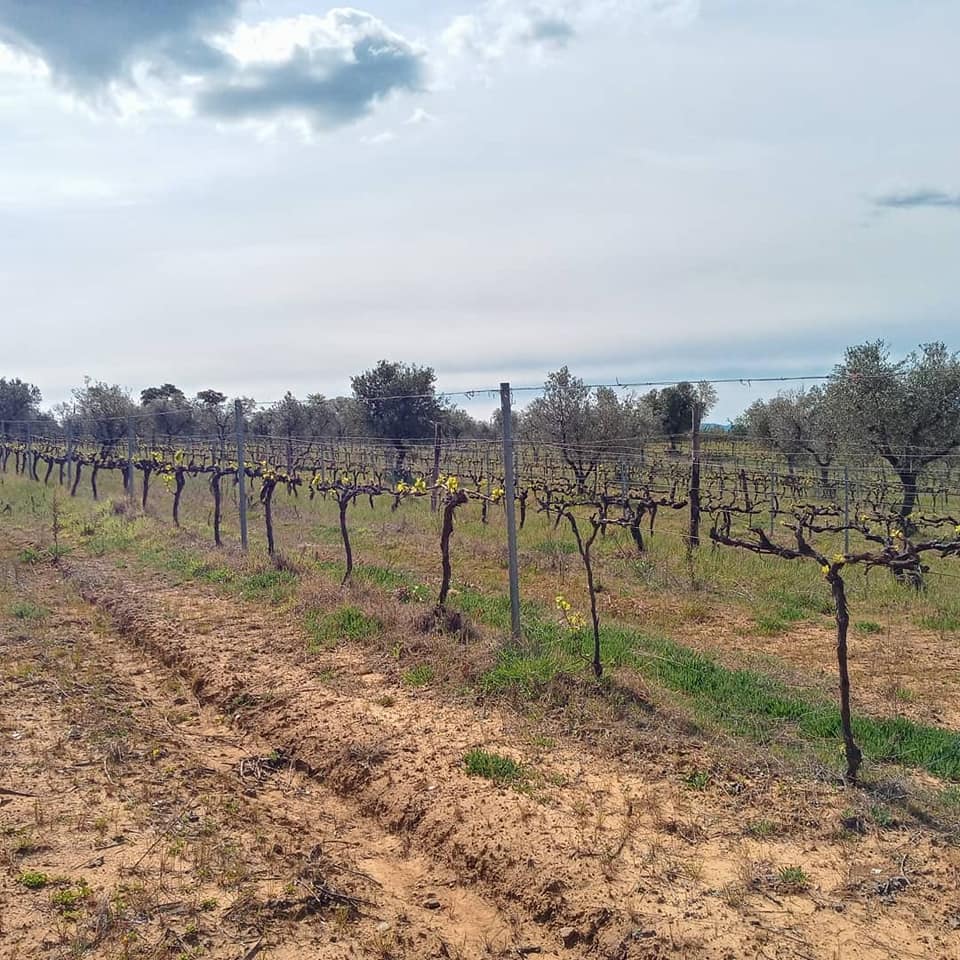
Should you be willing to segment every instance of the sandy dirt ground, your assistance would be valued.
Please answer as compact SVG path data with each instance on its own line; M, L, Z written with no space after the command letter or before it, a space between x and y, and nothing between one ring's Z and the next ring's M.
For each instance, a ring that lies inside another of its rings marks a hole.
M384 652L342 642L333 651L309 652L299 623L283 611L95 559L73 558L28 567L17 563L5 557L4 604L35 604L45 616L2 616L2 634L0 956L13 957L333 958L338 957L559 957L868 960L881 957L960 959L960 852L937 828L903 815L880 829L859 816L865 800L857 791L806 777L687 734L656 718L630 735L604 736L585 714L578 737L546 737L510 710L406 684ZM525 771L521 782L506 786L468 775L462 759L474 747L513 757Z

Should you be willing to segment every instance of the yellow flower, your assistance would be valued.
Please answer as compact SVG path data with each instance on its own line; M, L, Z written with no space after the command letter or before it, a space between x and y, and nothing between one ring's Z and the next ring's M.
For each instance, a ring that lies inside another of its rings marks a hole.
M821 571L824 576L828 576L831 571L830 565L825 564L821 566Z
M955 535L960 536L960 525L956 525L954 531Z
M840 554L835 554L833 557L833 561L835 565L841 566L846 563L846 559L844 555Z
M505 493L504 488L497 487L491 491L491 498L493 501L497 501L504 497Z
M413 488L414 492L418 494L423 494L427 492L427 485L425 479L421 476L414 481Z
M406 483L402 481L399 481L396 486L396 493L401 494L406 492L410 489Z

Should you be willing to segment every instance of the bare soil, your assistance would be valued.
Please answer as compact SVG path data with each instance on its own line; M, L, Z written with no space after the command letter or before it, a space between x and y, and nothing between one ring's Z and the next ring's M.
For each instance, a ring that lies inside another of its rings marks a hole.
M960 957L960 852L945 834L903 813L880 829L862 815L872 798L701 739L663 716L617 731L583 699L573 735L552 736L511 710L404 684L398 667L381 649L341 643L333 650L309 654L299 622L284 608L239 601L197 584L171 584L154 574L82 557L29 567L11 563L4 597L27 599L49 611L40 620L0 618L3 696L0 811L4 860L0 888L0 955L7 957L399 957L824 958L919 957L946 960ZM513 757L526 770L522 781L509 787L467 775L462 757L475 747ZM31 871L48 876L42 890L23 884ZM384 644L416 641L401 634Z

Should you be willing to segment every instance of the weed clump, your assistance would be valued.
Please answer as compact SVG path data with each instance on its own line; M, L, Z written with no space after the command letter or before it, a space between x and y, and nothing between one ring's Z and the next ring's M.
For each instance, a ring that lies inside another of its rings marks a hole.
M523 767L510 757L476 748L467 753L464 757L465 768L468 775L488 779L500 785L519 783L526 778Z
M315 652L333 648L343 639L357 642L369 639L378 635L383 625L379 619L365 613L354 605L344 605L327 614L315 609L307 612L304 625L309 638L308 651Z

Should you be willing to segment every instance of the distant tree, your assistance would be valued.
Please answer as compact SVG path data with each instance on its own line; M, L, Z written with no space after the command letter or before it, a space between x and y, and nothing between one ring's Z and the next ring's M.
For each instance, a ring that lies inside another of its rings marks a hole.
M478 420L461 408L456 406L451 406L444 411L441 421L444 436L453 438L476 439L494 439L498 434L494 432L492 425L488 422Z
M195 426L195 411L181 389L169 382L159 386L147 388L141 391L140 397L142 409L151 416L149 420L143 422L142 429L149 429L152 434L166 437L169 441L174 437L189 434Z
M737 436L766 440L772 440L773 436L768 401L764 399L756 399L734 420L732 430Z
M835 409L834 395L820 387L814 387L808 390L782 392L768 401L757 401L763 405L767 437L785 457L791 473L801 458L808 458L819 468L821 484L825 490L829 485L828 469L835 459L844 434ZM757 406L752 405L748 412Z
M110 443L120 439L127 433L127 418L136 412L136 406L128 393L118 385L93 380L87 376L84 382L84 388L73 389L74 403L70 418L82 432L91 433L100 443Z
M39 415L39 405L42 399L39 388L18 378L0 378L0 424L6 424L12 421L32 421L37 419Z
M611 387L598 387L595 392L593 403L594 434L597 441L613 449L642 447L657 430L656 414L644 398L632 394L620 395Z
M502 436L503 428L503 423L502 408L498 406L492 412L490 420L493 436L498 437ZM512 437L519 437L523 428L523 417L520 412L515 409L511 409L511 419Z
M250 429L252 433L289 439L306 437L310 435L308 409L288 390L282 399L268 408L254 412L250 418Z
M207 433L215 433L219 442L221 451L225 451L226 435L233 418L233 410L227 406L227 396L218 390L206 389L197 393L193 405L196 412L196 421L199 429Z
M185 400L183 392L177 387L169 382L157 387L148 387L141 391L140 398L141 404L145 406L151 403L162 400Z
M324 411L330 418L324 425L323 435L338 438L368 436L369 430L365 405L352 397L337 397L324 401Z
M390 439L397 448L396 470L401 471L406 452L405 439L425 438L433 435L435 423L441 420L446 408L437 400L435 388L435 372L431 367L381 360L376 367L350 378L354 397L363 413L366 426L371 435Z
M219 407L224 405L227 399L226 395L219 391L211 389L207 389L196 393L196 401L201 404L210 407Z
M548 375L542 395L531 402L521 416L521 431L524 436L556 445L563 460L573 472L581 491L596 467L603 452L621 450L641 444L653 432L654 414L644 399L629 395L622 397L612 388L602 387L592 390L566 366ZM499 426L500 416L494 422Z
M327 399L322 393L308 394L303 406L307 422L307 431L309 436L319 438L337 435L338 420L335 402Z
M853 436L859 436L894 470L902 485L901 517L908 518L916 505L918 476L926 466L943 458L960 446L960 355L950 353L942 342L922 344L919 350L898 361L891 359L889 348L882 339L847 348L843 363L836 367L827 389L838 428Z
M524 436L556 445L562 458L572 470L581 489L597 464L597 452L594 444L596 421L591 401L591 391L582 379L573 375L565 364L559 370L549 373L545 382L542 395L532 400L523 413L521 420Z
M676 442L679 437L692 429L694 408L699 407L701 417L705 416L716 403L716 392L710 382L702 381L695 385L689 382L683 381L673 386L668 386L658 391L654 390L646 395L645 400L658 418L661 431L668 437L672 449L676 450Z

